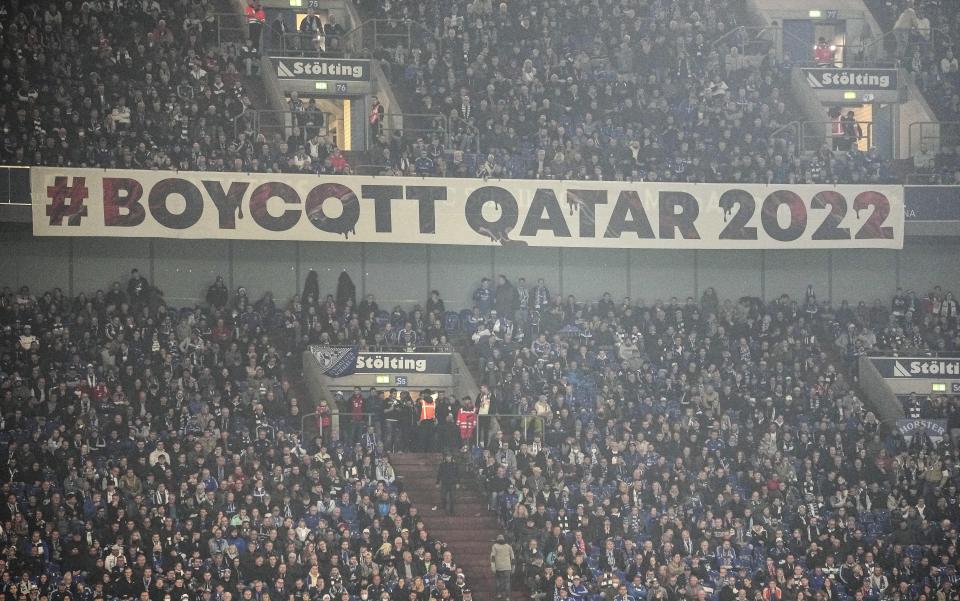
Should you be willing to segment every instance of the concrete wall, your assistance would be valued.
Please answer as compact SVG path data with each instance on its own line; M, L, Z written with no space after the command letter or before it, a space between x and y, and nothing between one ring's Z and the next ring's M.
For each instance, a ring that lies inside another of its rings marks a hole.
M888 381L884 379L868 357L859 357L859 382L865 393L865 402L875 413L881 421L890 421L904 418L903 408L888 384Z
M860 300L866 296L888 299L897 285L923 292L937 283L949 288L960 280L960 238L909 238L903 251L881 250L791 251L595 250L547 248L503 248L335 243L165 240L161 239L35 238L20 226L0 225L0 286L29 285L35 292L61 286L70 295L107 288L114 279L124 282L135 266L163 290L169 303L180 306L201 298L216 275L223 275L230 289L245 286L254 299L271 290L280 302L297 292L310 268L319 271L321 294L334 293L339 272L346 269L357 286L358 295L374 292L383 308L398 304L425 303L430 288L440 290L450 309L465 308L480 278L502 273L513 279L523 275L531 285L542 276L552 291L593 300L608 290L616 299L627 295L650 302L658 298L695 296L712 285L723 299L751 295L769 298L785 293L799 297L811 282L821 298Z

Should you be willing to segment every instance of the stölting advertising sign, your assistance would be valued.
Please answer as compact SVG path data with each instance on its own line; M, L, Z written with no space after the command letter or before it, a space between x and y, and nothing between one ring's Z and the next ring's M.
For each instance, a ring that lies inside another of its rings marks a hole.
M898 90L898 69L894 68L803 68L802 70L805 78L810 87L819 90L877 91L881 92Z
M155 237L185 239L240 239L472 245L481 246L684 249L761 249L902 248L904 232L904 190L902 186L712 184L462 179L76 169L58 168L31 168L33 227L36 236Z
M928 357L924 358L884 357L871 357L870 359L882 377L887 378L909 378L947 380L960 380L960 359L954 358L944 358Z

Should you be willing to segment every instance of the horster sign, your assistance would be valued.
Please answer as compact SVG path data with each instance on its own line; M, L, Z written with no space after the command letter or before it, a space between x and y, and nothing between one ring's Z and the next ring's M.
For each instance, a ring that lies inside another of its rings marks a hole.
M869 91L895 91L898 86L898 70L894 68L885 69L881 68L865 68L861 69L841 68L803 68L803 73L809 85L815 89L834 90Z
M560 247L714 249L902 248L904 219L902 186L772 186L745 184L700 184L398 178L191 172L129 171L31 168L34 234L40 236L106 236L217 239L244 239Z

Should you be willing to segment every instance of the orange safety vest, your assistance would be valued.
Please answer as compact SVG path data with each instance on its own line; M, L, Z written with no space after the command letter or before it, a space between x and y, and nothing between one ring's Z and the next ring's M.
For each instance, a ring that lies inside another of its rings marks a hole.
M436 409L436 405L435 401L429 401L424 400L421 404L420 415L420 422L431 420L429 421L435 420Z

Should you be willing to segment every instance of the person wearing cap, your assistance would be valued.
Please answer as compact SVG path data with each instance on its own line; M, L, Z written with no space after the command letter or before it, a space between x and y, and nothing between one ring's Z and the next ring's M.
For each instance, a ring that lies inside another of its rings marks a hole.
M491 549L490 557L491 569L495 576L496 590L496 599L511 599L511 579L514 567L515 556L512 546L506 543L504 535L500 534L497 538Z

